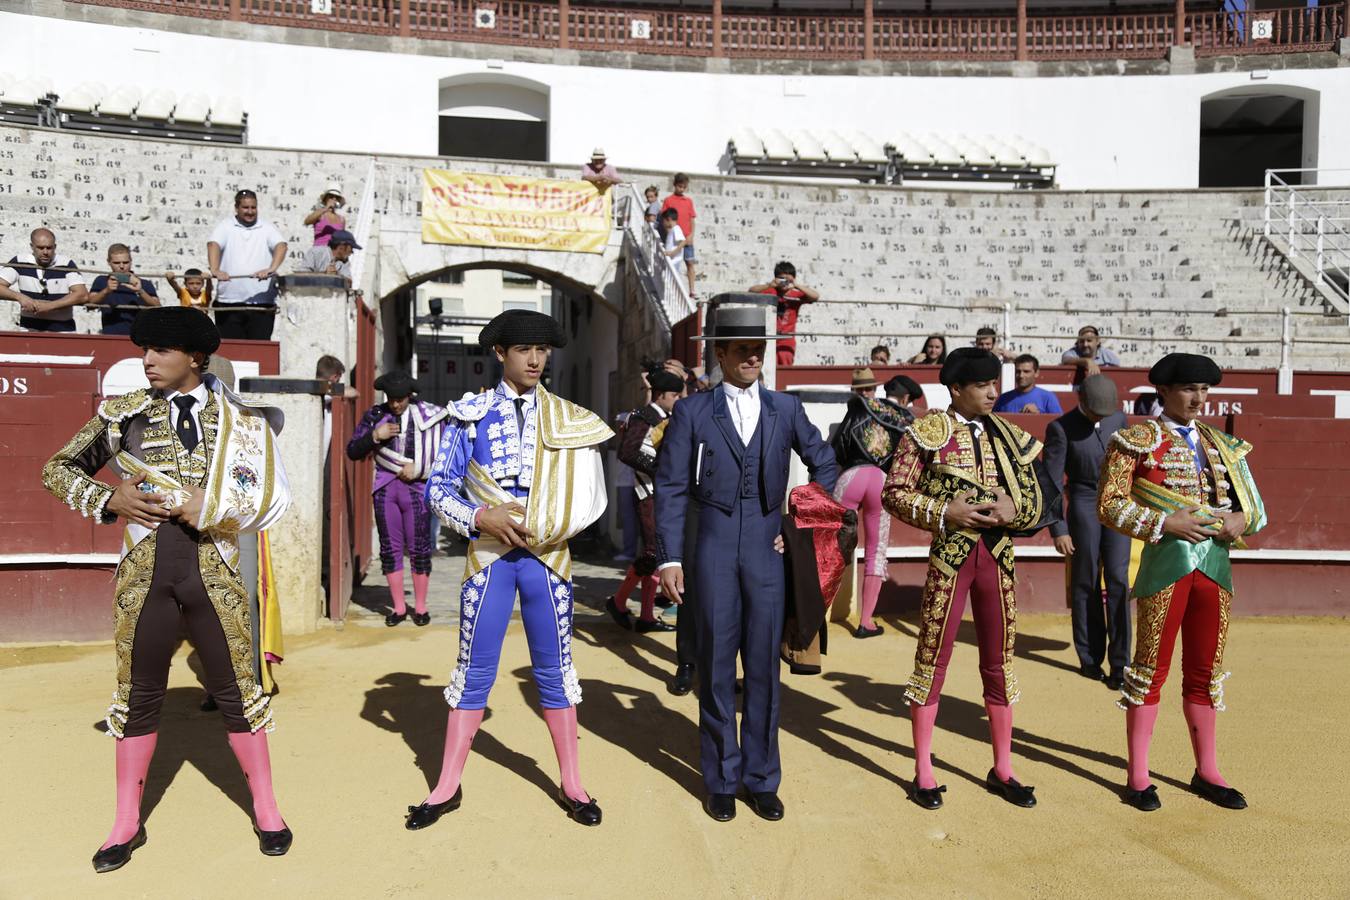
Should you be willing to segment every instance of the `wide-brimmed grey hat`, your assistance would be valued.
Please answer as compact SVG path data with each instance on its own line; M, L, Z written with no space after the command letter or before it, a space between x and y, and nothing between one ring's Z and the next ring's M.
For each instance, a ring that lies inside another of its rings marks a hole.
M1106 375L1098 374L1085 378L1079 389L1080 399L1085 409L1097 416L1105 417L1110 415L1119 409L1118 393L1115 383Z
M793 334L770 333L765 325L766 314L764 305L750 307L716 307L708 324L708 333L690 338L696 341L771 340L789 339L799 335Z

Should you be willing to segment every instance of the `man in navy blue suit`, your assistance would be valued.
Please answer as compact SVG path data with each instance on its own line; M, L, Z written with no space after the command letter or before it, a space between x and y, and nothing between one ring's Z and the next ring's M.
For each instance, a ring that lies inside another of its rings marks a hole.
M834 455L796 397L762 388L759 378L769 339L761 309L719 308L713 333L700 339L712 340L723 380L717 388L677 402L663 441L656 478L657 551L663 591L678 603L686 586L683 568L686 515L698 516L697 543L694 549L700 710L701 767L707 792L703 808L716 821L728 821L735 816L735 796L743 786L751 809L766 820L780 820L785 812L777 793L781 778L778 741L780 648L785 615L785 571L779 543L791 452L795 450L807 465L812 479L831 491L838 475ZM738 653L744 674L743 707L738 741L735 689Z

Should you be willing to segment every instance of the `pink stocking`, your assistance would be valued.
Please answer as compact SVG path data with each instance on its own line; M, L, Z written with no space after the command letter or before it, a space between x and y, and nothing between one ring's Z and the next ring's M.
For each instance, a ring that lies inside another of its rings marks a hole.
M873 618L878 601L880 591L884 580L881 576L865 575L863 580L862 603L860 617L860 627L865 630L873 630L875 626Z
M418 614L425 614L427 609L426 605L429 588L430 575L414 573L413 578L415 601L415 609Z
M267 739L265 733L260 730L252 733L228 733L228 740L244 772L252 797L255 822L259 829L265 831L279 831L285 828L285 823L278 810L273 790Z
M438 782L425 802L429 804L442 803L450 799L460 787L462 773L466 763L472 741L484 717L485 709L451 709L448 714L442 767Z
M647 576L642 579L641 594L641 605L640 618L645 621L651 621L655 619L654 607L657 590L659 583L655 576Z
M932 789L937 787L931 764L931 749L932 737L938 706L936 702L931 705L910 704L912 735L915 757L915 786L924 789Z
M1217 712L1212 706L1183 702L1183 711L1187 721L1196 764L1196 771L1205 781L1224 787L1229 786L1220 773L1217 764L1216 741L1216 724Z
M559 709L543 709L542 713L550 732L558 760L564 793L570 798L582 802L589 802L590 798L582 786L579 770L577 713L574 705Z
M1158 716L1159 708L1157 704L1129 706L1126 717L1128 762L1127 787L1131 790L1143 790L1150 785L1148 756L1155 723Z
M630 565L627 571L624 579L619 587L616 591L614 597L616 606L621 610L625 610L625 605L631 593L638 584L641 578L636 572L634 568Z
M1006 782L1014 778L1011 760L1012 716L1012 706L1007 704L1001 705L986 703L985 707L989 720L990 734L993 751L995 775L1002 781Z
M407 611L404 595L404 574L402 569L393 572L387 573L386 577L390 592L395 614L404 615Z
M116 740L116 808L113 828L107 840L100 849L129 842L136 834L140 826L140 807L146 775L157 743L157 734L151 734L123 738Z

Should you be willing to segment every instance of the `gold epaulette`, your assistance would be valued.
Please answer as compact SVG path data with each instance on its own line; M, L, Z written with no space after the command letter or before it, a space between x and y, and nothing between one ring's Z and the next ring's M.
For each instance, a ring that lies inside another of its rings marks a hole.
M1114 444L1131 453L1143 455L1150 454L1161 445L1163 438L1163 430L1160 424L1155 420L1148 421L1125 427L1116 431L1112 439Z
M988 418L995 429L1001 432L1013 454L1016 462L1020 465L1027 465L1033 462L1042 449L1042 443L1028 432L1001 416L991 414Z
M954 428L953 418L945 411L935 410L913 422L909 430L914 441L924 451L935 452L945 447L951 438Z
M107 422L111 423L124 421L142 412L148 408L154 399L152 392L147 389L139 389L122 395L106 399L98 406L98 416Z

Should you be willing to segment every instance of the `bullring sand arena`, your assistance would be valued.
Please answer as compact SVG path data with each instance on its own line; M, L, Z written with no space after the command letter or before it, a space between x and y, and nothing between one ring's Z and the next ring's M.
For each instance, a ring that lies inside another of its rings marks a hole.
M1125 767L1122 716L1109 691L1076 675L1067 615L1027 615L1019 618L1018 670L1023 690L1013 742L1018 777L1037 788L1038 808L1019 810L984 792L988 745L970 621L962 629L938 721L936 773L948 787L944 809L925 813L904 798L913 765L901 694L913 655L915 619L885 616L885 636L857 642L836 624L822 677L783 676L782 732L784 821L764 822L744 810L728 825L711 821L700 808L696 697L672 697L664 687L674 662L673 636L624 634L599 610L577 608L577 658L585 698L579 707L583 774L606 814L601 829L578 829L555 805L556 765L534 704L524 637L517 621L508 636L489 713L464 773L464 805L431 830L408 834L402 818L437 776L444 729L443 688L456 643L444 617L425 630L386 629L378 619L289 641L271 744L279 801L298 837L287 858L261 857L249 832L248 793L215 714L198 711L201 695L184 644L172 669L161 740L145 795L147 843L124 871L96 877L87 857L105 834L113 786L109 739L99 729L113 672L107 644L0 649L0 732L5 746L0 897L238 897L243 892L290 897L718 897L773 898L934 897L1344 897L1350 890L1350 791L1338 769L1350 732L1335 692L1350 676L1350 626L1343 619L1236 618L1229 639L1228 711L1219 716L1226 776L1244 790L1251 807L1236 813L1213 806L1186 790L1193 765L1175 684L1165 690L1151 766L1164 808L1142 815L1118 800ZM589 578L591 604L611 585Z

